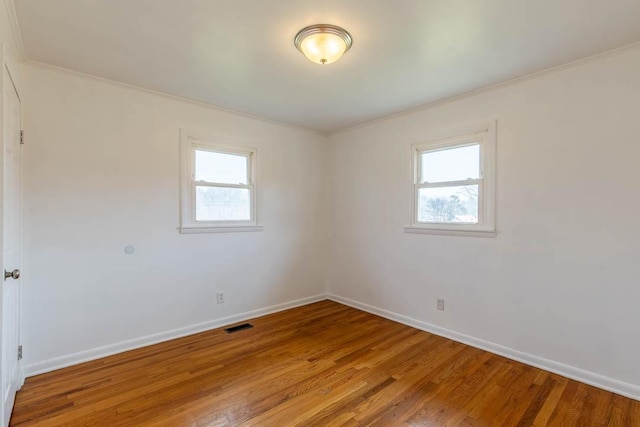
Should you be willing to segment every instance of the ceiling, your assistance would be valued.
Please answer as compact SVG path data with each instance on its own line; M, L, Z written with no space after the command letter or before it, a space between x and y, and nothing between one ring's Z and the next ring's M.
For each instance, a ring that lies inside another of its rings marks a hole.
M626 0L240 0L14 0L26 52L27 59L57 66L277 121L328 133L622 46L640 41L640 0ZM322 66L311 63L294 47L293 37L303 26L325 22L346 28L354 38L353 48L337 63Z

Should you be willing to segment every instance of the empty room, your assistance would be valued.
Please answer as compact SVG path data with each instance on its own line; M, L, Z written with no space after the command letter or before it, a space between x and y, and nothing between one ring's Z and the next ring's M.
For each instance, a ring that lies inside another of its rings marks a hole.
M0 294L0 426L481 426L640 426L640 0L597 0L0 0L2 153L1 260L5 272Z

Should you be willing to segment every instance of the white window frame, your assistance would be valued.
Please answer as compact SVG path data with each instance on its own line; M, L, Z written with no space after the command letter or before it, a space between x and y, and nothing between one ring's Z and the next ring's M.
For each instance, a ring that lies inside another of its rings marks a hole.
M467 128L446 134L440 138L411 145L411 224L405 227L405 232L410 233L492 237L496 235L495 209L496 165L496 120L486 124ZM447 223L425 222L418 221L418 205L419 189L424 188L468 185L478 184L478 223ZM438 183L421 183L422 153L479 144L480 150L480 177L476 179Z
M207 137L191 131L181 130L180 139L181 153L180 190L180 224L178 228L181 234L228 232L262 231L263 227L257 224L256 196L257 192L256 178L257 164L257 149L241 145L232 145L218 142L216 138ZM208 185L217 187L246 188L250 190L250 219L235 221L196 221L196 199L195 188L200 185ZM195 181L195 150L202 150L243 156L247 158L248 171L247 184L236 184L216 183Z

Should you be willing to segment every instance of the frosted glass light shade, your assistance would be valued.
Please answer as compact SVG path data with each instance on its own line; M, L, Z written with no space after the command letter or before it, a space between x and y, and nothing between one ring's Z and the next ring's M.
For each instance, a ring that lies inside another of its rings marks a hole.
M345 52L351 47L352 43L351 35L342 28L326 24L320 24L307 27L301 30L296 36L294 42L297 48L312 62L323 65L332 63L340 59Z

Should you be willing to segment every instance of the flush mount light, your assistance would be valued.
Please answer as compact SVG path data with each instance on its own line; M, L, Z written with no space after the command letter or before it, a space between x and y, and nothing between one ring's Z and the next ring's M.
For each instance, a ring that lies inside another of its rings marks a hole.
M311 61L318 64L329 64L334 62L341 58L344 53L349 50L352 44L352 39L349 33L345 30L337 26L326 24L317 24L306 27L299 31L294 40L295 46Z

